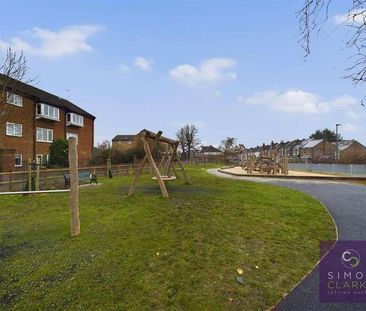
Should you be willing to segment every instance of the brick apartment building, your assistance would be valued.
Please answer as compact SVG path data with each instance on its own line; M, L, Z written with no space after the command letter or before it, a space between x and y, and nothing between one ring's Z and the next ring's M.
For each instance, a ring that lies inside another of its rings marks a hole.
M21 170L25 169L27 163L29 158L38 163L47 163L49 156L49 148L51 143L56 139L62 138L66 139L72 136L77 137L78 147L79 165L84 167L92 157L94 141L94 123L95 117L69 101L24 83L16 82L16 90L6 90L4 95L1 94L4 88L1 84L3 80L4 76L0 75L0 172L8 171Z

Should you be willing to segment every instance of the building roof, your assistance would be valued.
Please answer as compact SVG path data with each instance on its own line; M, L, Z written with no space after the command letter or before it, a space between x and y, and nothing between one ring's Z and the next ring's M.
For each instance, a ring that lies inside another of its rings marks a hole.
M114 141L133 141L135 139L135 135L117 135L111 140Z
M323 141L323 139L313 140L314 139L310 139L306 141L301 147L302 148L312 148L316 146Z
M49 104L57 107L62 108L70 112L72 112L95 119L95 117L86 111L71 102L67 100L57 96L25 83L7 77L0 73L0 85L4 85L3 81L8 80L10 81L9 85L16 86L16 90L13 91L36 100L38 102Z
M350 146L356 141L354 140L340 140L342 141L338 141L338 150L342 151L346 149ZM336 142L332 143L335 144L336 144Z
M213 146L211 145L207 146L202 146L201 148L201 152L204 153L210 152L213 153L218 153L220 152L221 154L221 151Z
M303 140L297 139L292 141L287 142L285 146L284 147L284 148L289 149L291 149L297 146L298 144L303 142Z

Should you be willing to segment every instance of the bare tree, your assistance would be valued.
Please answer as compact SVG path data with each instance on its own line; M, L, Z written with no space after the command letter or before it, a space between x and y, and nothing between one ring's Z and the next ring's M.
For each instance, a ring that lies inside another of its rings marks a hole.
M29 69L26 58L23 53L24 52L17 53L10 48L6 50L5 56L0 63L0 122L1 122L8 118L11 114L13 109L13 105L6 105L7 101L7 92L10 91L16 93L19 87L20 82L31 84L35 82L37 78L29 78Z
M236 142L236 138L232 137L227 137L227 138L221 141L221 145L220 148L223 152L223 154L225 162L227 162L230 157L234 155L238 150L239 152L239 147L238 147Z
M179 146L182 151L182 152L185 156L186 152L186 145L187 145L185 133L184 126L183 128L179 129L176 134L177 139L179 142Z
M354 50L355 51L352 57L350 57L351 63L346 69L346 73L345 78L351 79L352 83L356 85L366 81L366 7L365 9L366 0L351 0L351 6L348 11L343 22L350 30L349 34L349 38L346 42L346 47ZM314 32L319 32L328 17L329 8L333 1L334 0L304 0L304 4L302 8L297 14L300 26L300 41L305 52L305 58L311 53L311 37ZM364 101L365 96L362 102L362 106Z
M200 141L198 137L198 128L196 125L192 124L187 124L181 128L176 134L180 144L180 148L182 149L183 154L186 154L189 161L191 160L192 151L200 144Z

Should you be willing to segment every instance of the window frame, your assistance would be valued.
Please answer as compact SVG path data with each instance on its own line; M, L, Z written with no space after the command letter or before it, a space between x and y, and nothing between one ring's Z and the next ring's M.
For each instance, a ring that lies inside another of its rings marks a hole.
M66 116L66 124L69 125L73 125L81 127L84 127L84 116L81 115L73 112L68 112ZM79 123L77 120L78 118L80 121Z
M23 158L22 154L21 154L18 153L14 155L14 162L15 160L14 164L14 167L22 167L23 165ZM20 156L20 164L18 165L16 164L16 160L17 156Z
M60 121L60 109L57 107L44 103L38 103L37 106L37 112L36 117L39 118L44 118L55 121ZM51 115L51 111L53 112Z
M19 107L23 107L23 98L22 96L17 94L13 92L7 91L6 95L7 103L11 105L13 105ZM11 96L13 99L13 101L10 101ZM19 101L18 103L16 99L20 100L20 104Z
M52 143L54 140L54 133L53 129L52 129L37 127L36 130L36 140L37 142L48 143ZM40 139L39 138L39 130L42 130L42 135L42 139ZM52 140L49 140L49 134L52 133ZM46 138L46 140L43 139L45 136ZM45 131L47 132L44 132Z
M6 122L6 135L8 136L19 137L23 137L23 131L22 124L18 123L10 122ZM20 134L10 133L9 134L8 128L10 125L15 126L19 126L20 128Z

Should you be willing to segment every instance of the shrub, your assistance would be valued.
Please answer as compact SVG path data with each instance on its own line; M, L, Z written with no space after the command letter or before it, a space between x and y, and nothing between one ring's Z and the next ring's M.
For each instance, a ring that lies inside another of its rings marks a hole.
M69 166L68 157L68 141L65 139L57 139L55 140L54 140L50 147L49 152L50 152L49 161L49 166L56 167L67 167Z

